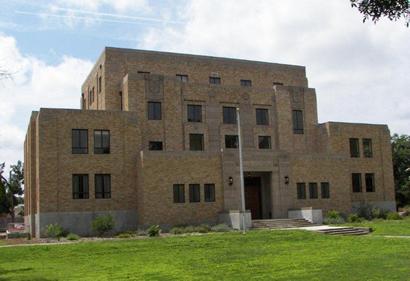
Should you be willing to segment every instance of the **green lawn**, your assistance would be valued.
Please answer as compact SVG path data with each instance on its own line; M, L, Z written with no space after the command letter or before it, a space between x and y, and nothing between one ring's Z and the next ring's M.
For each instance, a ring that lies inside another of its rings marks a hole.
M410 236L410 217L406 217L405 219L401 220L382 220L370 221L366 221L362 223L351 223L345 224L351 226L360 226L371 227L374 231L371 235L381 235L404 236Z
M67 245L55 245L0 248L0 280L186 280L247 280L251 279L264 280L410 280L410 239L391 239L378 236L345 237L337 236L330 236L302 231L278 230L274 231L252 231L244 235L240 233L222 233L199 236L156 238L140 240L131 240L79 243Z

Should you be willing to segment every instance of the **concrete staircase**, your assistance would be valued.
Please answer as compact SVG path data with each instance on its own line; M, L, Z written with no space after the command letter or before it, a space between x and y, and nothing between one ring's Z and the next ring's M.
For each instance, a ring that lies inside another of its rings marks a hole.
M332 228L317 230L317 232L329 235L365 235L370 233L371 231L371 229L370 228L360 227L339 227L337 228Z
M295 228L302 227L315 226L312 223L304 219L263 219L261 220L252 220L252 228L257 229L261 229L265 228L272 229L278 228L276 229L285 228Z

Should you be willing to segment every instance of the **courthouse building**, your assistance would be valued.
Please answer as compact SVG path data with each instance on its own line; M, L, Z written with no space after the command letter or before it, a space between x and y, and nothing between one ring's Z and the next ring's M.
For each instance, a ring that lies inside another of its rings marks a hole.
M265 219L288 218L290 211L312 208L324 212L334 209L347 214L362 204L370 204L391 210L395 209L394 188L389 128L385 125L331 122L319 124L315 89L309 87L305 67L300 66L204 56L114 48L106 48L83 84L80 100L81 109L57 109L43 108L32 113L25 142L25 221L32 235L40 236L49 223L58 223L72 232L84 235L91 234L91 222L97 215L110 214L114 217L117 231L128 230L155 224L167 227L175 225L225 222L235 226L241 205L237 119L236 109L239 107L242 139L246 208L252 219Z

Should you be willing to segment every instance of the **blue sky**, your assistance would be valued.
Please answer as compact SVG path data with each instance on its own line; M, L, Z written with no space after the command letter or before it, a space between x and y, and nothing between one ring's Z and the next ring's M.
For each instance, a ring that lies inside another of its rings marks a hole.
M350 0L189 0L179 1L119 0L113 1L101 0L11 1L0 0L0 69L5 69L13 73L13 78L0 80L0 162L11 163L23 158L23 142L31 111L44 107L79 108L80 88L95 60L106 46L168 51L239 58L302 65L306 66L309 86L317 90L319 122L336 121L388 124L392 133L410 134L409 78L410 66L410 28L406 28L404 22L383 20L376 24L370 22L362 23L362 16L350 6Z

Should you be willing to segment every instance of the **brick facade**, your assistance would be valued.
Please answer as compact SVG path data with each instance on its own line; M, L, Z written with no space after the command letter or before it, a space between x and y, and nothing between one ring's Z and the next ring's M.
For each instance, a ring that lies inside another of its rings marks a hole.
M240 111L245 176L261 178L260 209L262 218L286 218L288 210L306 207L320 208L324 211L335 209L348 213L361 204L368 203L391 209L395 208L394 190L389 130L386 125L354 124L330 122L318 125L316 94L314 89L309 88L304 67L251 61L124 49L106 48L82 86L81 110L43 109L32 114L25 142L26 221L32 233L40 236L46 224L56 222L81 234L90 234L90 221L99 214L110 213L116 218L118 231L153 224L168 226L182 224L216 223L223 213L240 209L240 180L237 149L225 147L225 135L237 135L237 125L223 123L223 106L238 107ZM110 130L110 154L94 154L93 131L99 129ZM72 154L72 129L88 129L88 154ZM73 199L72 174L88 174L89 199ZM105 199L95 198L95 174L111 174L111 198ZM188 122L187 105L201 105L202 122ZM173 184L185 184L185 203L173 203ZM148 120L148 101L161 103L160 120ZM190 151L190 134L203 134L203 151ZM304 132L294 133L292 110L302 111ZM349 138L359 138L361 157L350 157ZM352 173L362 173L363 192L352 192ZM215 202L204 202L204 184L215 184ZM189 184L200 184L200 202L190 202ZM256 108L267 110L269 118L266 125L256 125ZM363 157L362 139L372 139L372 158ZM365 173L374 174L375 192L365 192ZM307 199L297 199L297 183L306 183ZM259 136L270 136L270 149L258 149ZM318 199L309 199L309 183L318 183ZM321 182L329 182L330 198L321 198ZM163 151L149 151L149 141L162 141ZM221 85L209 84L209 77L220 77ZM241 86L240 79L251 80L252 86ZM177 79L177 74L189 76L187 82Z

